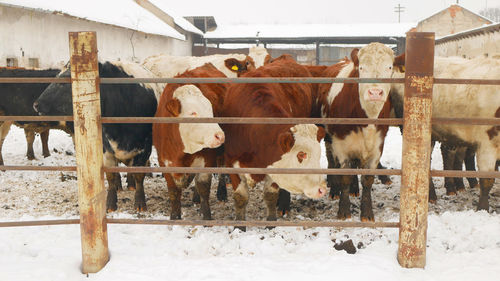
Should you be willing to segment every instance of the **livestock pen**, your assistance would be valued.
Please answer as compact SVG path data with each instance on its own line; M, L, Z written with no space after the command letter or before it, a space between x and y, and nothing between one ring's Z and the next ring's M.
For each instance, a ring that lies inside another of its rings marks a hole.
M427 186L429 173L433 176L460 176L499 177L499 172L486 172L430 171L429 165L430 149L430 116L432 87L432 83L487 83L498 86L499 81L490 81L438 79L432 80L433 34L409 33L407 39L407 78L395 81L390 79L384 82L405 82L407 89L405 97L409 107L405 108L405 119L364 120L334 119L302 119L271 120L263 118L253 119L230 118L204 119L174 118L170 119L136 118L101 118L99 112L97 61L95 42L95 35L86 33L80 34L71 33L70 37L76 53L72 55L72 68L85 71L81 75L76 72L72 73L72 79L46 79L42 82L73 82L74 110L75 129L77 160L77 167L27 167L1 166L1 170L13 170L18 169L78 171L81 201L89 204L80 204L80 220L75 220L5 223L0 226L57 224L66 223L81 223L84 272L96 272L108 261L106 223L130 223L192 225L300 226L349 227L400 227L399 262L406 267L423 267L425 263L425 236L427 225ZM297 222L185 221L122 220L105 218L103 172L119 172L137 172L150 171L157 172L196 173L200 172L211 173L305 173L354 175L361 174L402 175L400 223L316 222ZM373 124L404 125L405 131L404 137L403 168L398 170L319 169L315 170L285 169L184 168L118 168L104 167L102 163L102 151L99 145L101 139L99 135L101 122L125 122L129 123L144 122L255 123L264 122L275 123ZM299 79L230 79L216 80L198 79L194 80L162 79L122 79L102 78L101 83L165 82L172 83L190 82L263 83L281 82L294 83L326 83L337 82L346 83L369 82L371 79L333 79L329 78ZM471 120L441 119L434 122L465 122L486 125L499 125L498 119L484 120ZM33 117L29 120L59 120L72 121L71 117ZM38 82L43 80L33 80L5 79L0 82ZM29 119L17 116L0 118L0 120L12 120ZM94 242L100 239L101 249L97 251ZM91 234L88 241L84 234ZM90 213L84 206L90 206ZM90 158L92 148L94 158ZM98 137L89 137L95 133ZM85 177L85 169L89 176Z

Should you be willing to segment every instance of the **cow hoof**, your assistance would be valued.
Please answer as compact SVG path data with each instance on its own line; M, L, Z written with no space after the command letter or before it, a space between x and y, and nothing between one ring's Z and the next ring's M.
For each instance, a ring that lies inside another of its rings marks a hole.
M446 192L446 195L449 196L453 196L457 195L457 193L453 191L449 192Z
M465 191L465 187L459 187L461 188L457 188L457 193L464 192Z
M117 210L117 208L107 208L107 213L111 213Z
M171 214L170 216L170 220L181 220L181 215L179 214Z
M429 199L429 203L434 204L436 204L437 200L433 199Z
M367 217L362 217L360 218L361 222L375 222L375 221L373 217L374 216L365 216Z
M351 218L351 214L347 214L341 213L339 212L337 216L337 219L342 220L350 219Z
M331 196L330 194L329 198L332 200L337 200L341 197L338 195Z
M139 206L135 207L136 211L140 212L144 212L147 211L147 207L145 206Z
M35 160L36 159L34 155L27 155L27 159L30 160Z
M359 192L354 192L356 193L350 193L348 194L352 197L358 197L359 196Z
M135 191L136 189L136 187L134 186L128 186L127 189L129 191Z

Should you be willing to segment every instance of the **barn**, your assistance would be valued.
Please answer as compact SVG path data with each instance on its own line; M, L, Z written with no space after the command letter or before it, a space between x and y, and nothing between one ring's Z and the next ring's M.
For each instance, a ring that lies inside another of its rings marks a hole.
M200 30L182 17L174 15L169 15L169 11L160 9L148 1L118 0L96 1L66 1L60 0L48 1L0 0L0 36L2 44L0 51L0 66L42 68L59 67L69 62L68 39L68 32L78 30L92 30L97 32L99 55L99 60L117 60L121 59L141 61L148 56L161 53L176 55L191 55L193 36L204 34Z

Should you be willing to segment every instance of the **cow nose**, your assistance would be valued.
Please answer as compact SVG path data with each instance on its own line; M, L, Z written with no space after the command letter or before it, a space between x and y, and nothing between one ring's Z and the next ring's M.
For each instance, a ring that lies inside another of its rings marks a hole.
M216 133L215 134L215 139L221 143L221 144L224 143L225 139L225 135L224 132L218 132Z
M376 96L380 96L382 94L383 90L378 88L374 88L376 89L370 89L369 91L370 95Z

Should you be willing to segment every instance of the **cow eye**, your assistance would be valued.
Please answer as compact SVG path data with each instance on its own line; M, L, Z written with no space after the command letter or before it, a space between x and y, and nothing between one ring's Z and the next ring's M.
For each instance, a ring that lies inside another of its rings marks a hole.
M363 68L361 65L359 68L360 71L364 69Z
M301 163L302 163L304 159L308 158L307 157L307 153L306 153L302 151L301 151L297 153L297 158L300 164Z
M389 70L392 70L393 67L391 66L389 66Z

